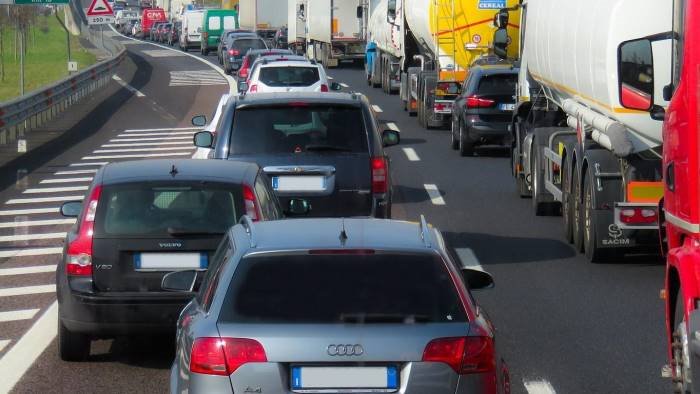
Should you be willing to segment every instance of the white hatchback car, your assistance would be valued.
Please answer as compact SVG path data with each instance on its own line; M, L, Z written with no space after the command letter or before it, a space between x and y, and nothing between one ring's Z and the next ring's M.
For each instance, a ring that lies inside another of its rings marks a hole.
M328 78L322 65L306 61L286 61L282 62L273 62L266 64L262 64L253 71L247 83L241 83L239 86L241 92L254 93L287 92L327 92L330 90L340 90L340 85L336 83L330 83Z

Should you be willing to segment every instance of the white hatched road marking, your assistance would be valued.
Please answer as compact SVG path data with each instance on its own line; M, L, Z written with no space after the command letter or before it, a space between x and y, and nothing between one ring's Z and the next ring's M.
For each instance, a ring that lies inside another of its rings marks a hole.
M142 50L141 52L147 55L155 58L170 57L187 56L183 53L182 53L165 49L157 49L153 50Z
M176 152L171 153L151 154L147 154L137 155L139 154L131 155L119 155L97 156L87 156L82 158L82 160L88 160L111 159L134 158L142 158L163 157L186 156L190 156L192 152L184 152L180 153Z
M10 392L24 374L34 363L48 345L53 341L57 334L58 316L57 311L59 307L56 300L41 316L32 326L0 360L0 368L3 372L3 379L0 379L0 393Z
M348 88L349 86L348 84L344 83L341 82L340 85L344 88Z
M132 147L147 146L193 146L193 143L190 141L175 141L173 142L138 142L128 143L106 144L102 145L103 148Z
M374 112L381 113L384 111L377 105L372 105L372 110L373 108Z
M424 184L424 187L430 198L432 203L435 205L446 205L445 201L441 195L439 190L435 184Z
M42 265L40 266L19 267L13 268L8 268L0 269L0 276L9 276L30 274L51 272L55 272L57 265Z
M9 340L0 340L0 353L11 341Z
M126 133L143 132L164 131L181 131L196 130L200 130L203 128L199 127L181 127L179 128L159 128L137 129L127 129L123 131Z
M407 147L409 148L402 148L409 161L414 161L412 162L419 161L420 161L420 157L419 157L416 152L413 148Z
M39 311L39 309L26 309L24 310L18 310L12 311L0 312L0 322L7 322L12 321L25 320L33 318Z
M37 220L29 221L7 222L0 222L0 228L26 227L33 226L39 226L58 225L71 224L75 223L76 219L74 218L67 218L65 219L59 219Z
M59 171L54 174L55 175L72 175L89 174L93 174L97 172L99 170L95 169L87 169L89 170L84 170L64 171Z
M93 162L91 163L75 163L68 165L72 167L91 166L103 166L109 164L109 162Z
M69 186L65 187L41 188L27 189L22 193L29 194L34 194L51 193L64 192L79 191L88 190L89 186Z
M116 137L123 137L127 138L136 137L166 137L178 135L193 135L196 131L176 131L167 133L160 132L142 133L124 134L120 134Z
M455 251L460 259L464 268L470 268L482 271L485 271L481 265L478 259L471 248L455 248Z
M0 258L4 258L34 256L46 255L61 254L64 248L61 247L50 247L46 248L25 248L13 250L4 250L0 251Z
M400 130L397 125L393 122L388 122L386 124L388 128L395 131L399 131L400 133Z
M56 207L57 208L38 208L34 209L12 210L8 210L0 211L0 216L14 216L34 214L56 213L60 212L60 209Z
M190 146L182 147L175 147L153 148L136 148L114 149L102 149L96 150L92 153L98 154L97 153L103 154L104 153L114 153L137 152L141 152L172 151L179 151L186 150L191 151L195 148L191 143Z
M91 181L94 177L80 177L76 178L66 178L50 179L46 179L41 181L40 184L51 184L66 183L83 182L87 182Z
M109 141L111 142L118 143L122 142L145 141L164 141L181 140L185 140L192 141L193 136L176 136L174 137L159 137L137 138L129 138L113 139Z
M195 86L218 85L227 84L227 82L217 71L211 70L203 70L199 71L170 71L170 79L169 86Z
M555 390L549 381L545 380L534 380L532 381L524 381L523 383L526 389L529 394L556 394Z
M55 292L56 285L50 284L52 285L39 285L19 287L5 288L0 288L0 297L5 297L38 294L51 293Z
M66 236L66 232L57 232L53 233L46 233L30 234L26 234L6 236L0 236L0 242L14 242L19 241L38 240L57 239L61 239Z
M121 79L118 75L114 74L112 78L115 81L120 85L125 88L131 92L136 96L140 98L145 97L145 95L141 92L127 83Z
M55 197L33 198L28 198L12 199L7 201L6 204L25 204L34 203L53 202L70 201L79 200L83 200L84 196L80 195L75 196L59 196Z

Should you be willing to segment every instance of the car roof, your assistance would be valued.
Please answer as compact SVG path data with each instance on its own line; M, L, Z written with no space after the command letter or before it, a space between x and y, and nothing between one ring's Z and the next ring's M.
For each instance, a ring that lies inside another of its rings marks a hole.
M138 160L107 164L100 171L99 179L102 184L112 184L145 181L205 181L235 183L240 183L252 174L257 174L259 167L253 163L219 160L171 159L155 159L153 160Z
M248 50L247 55L257 55L262 54L269 53L270 56L274 55L287 54L293 54L292 50L286 49L272 48L274 49L252 49Z
M291 102L300 102L312 104L339 104L350 105L360 107L364 96L358 93L334 92L318 92L299 91L295 92L259 93L242 96L232 96L231 100L236 100L236 106L239 107L261 105L289 104Z
M424 252L430 252L440 247L441 243L435 239L434 228L428 225L424 227L418 222L364 218L306 218L264 222L235 226L244 231L250 238L251 252L260 251L321 249L367 249ZM236 232L234 227L234 237Z
M264 58L263 63L260 67L265 68L278 67L276 68L285 67L308 67L319 68L319 65L310 62L306 60L304 61L299 60L277 61L264 64Z
M509 63L505 64L497 64L481 65L473 66L471 69L472 72L476 72L484 75L503 74L517 74L520 70L512 65L512 64Z

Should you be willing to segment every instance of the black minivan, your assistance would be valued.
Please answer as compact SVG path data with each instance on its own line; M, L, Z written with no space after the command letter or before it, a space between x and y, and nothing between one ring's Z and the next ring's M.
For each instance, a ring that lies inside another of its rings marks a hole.
M62 215L79 219L66 237L63 258L56 270L57 296L59 307L59 354L64 361L84 360L89 354L91 339L106 338L133 333L174 331L179 312L195 293L186 294L161 291L161 281L168 272L183 270L205 270L224 233L244 216L248 220L275 220L283 217L267 177L256 164L206 160L142 160L109 164L98 171L84 201L67 202L61 208Z
M400 140L399 131L388 129L380 132L366 96L356 93L335 93L295 92L291 93L264 93L231 97L216 126L216 141L212 132L204 131L194 134L195 146L213 149L210 158L255 162L262 167L269 177L282 206L287 207L302 199L310 206L309 217L372 217L389 218L391 214L392 190L390 163L384 147L397 144ZM206 123L204 116L195 116L192 124L201 125Z

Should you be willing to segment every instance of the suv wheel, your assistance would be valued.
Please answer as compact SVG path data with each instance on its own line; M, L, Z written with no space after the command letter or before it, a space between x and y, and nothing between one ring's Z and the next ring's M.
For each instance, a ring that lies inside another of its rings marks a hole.
M474 146L473 142L467 141L467 137L462 126L460 124L459 129L459 141L458 139L459 151L461 156L472 156L474 153Z
M460 123L459 121L455 121L453 117L453 121L451 123L451 148L454 150L458 149L460 144L458 137L457 139L456 130L456 123Z
M58 340L59 354L62 360L67 361L84 361L89 355L91 342L88 336L82 334L70 332L61 322L59 318L58 323Z

